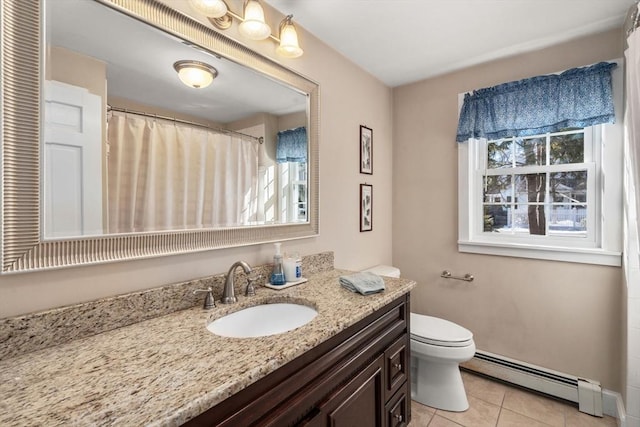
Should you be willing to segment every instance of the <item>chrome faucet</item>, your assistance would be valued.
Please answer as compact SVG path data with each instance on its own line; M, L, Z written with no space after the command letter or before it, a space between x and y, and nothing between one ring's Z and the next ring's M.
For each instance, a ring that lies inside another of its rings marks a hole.
M237 302L237 297L235 296L234 283L234 277L235 271L238 266L242 267L244 271L247 275L251 274L252 270L250 266L246 262L242 261L238 261L232 265L227 274L225 284L221 301L224 304L229 304Z

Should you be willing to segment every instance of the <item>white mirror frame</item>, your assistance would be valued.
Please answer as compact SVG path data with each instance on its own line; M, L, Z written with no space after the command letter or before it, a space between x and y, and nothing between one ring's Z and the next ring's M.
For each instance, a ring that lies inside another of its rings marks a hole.
M308 222L295 224L256 226L232 228L129 234L57 240L41 240L41 159L43 48L43 0L31 1L0 1L0 64L2 155L0 166L2 179L2 254L2 274L138 259L241 246L316 236L319 232L319 164L318 153L319 131L319 88L318 84L231 40L210 28L154 0L93 0L125 13L143 22L200 46L218 55L250 68L307 94L309 101L308 191L311 207L308 211Z

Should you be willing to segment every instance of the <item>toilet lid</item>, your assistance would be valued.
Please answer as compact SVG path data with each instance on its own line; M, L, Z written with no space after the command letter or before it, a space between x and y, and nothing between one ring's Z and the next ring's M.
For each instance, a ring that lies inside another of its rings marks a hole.
M410 335L412 339L428 344L450 347L463 347L471 344L473 334L467 329L452 322L439 318L411 313L410 318Z

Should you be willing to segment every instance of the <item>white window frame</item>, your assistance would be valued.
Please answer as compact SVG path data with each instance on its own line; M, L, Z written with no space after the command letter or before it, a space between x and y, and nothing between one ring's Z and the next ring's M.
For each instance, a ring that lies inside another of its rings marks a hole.
M301 166L299 162L284 162L277 165L279 177L279 200L281 201L280 212L280 216L283 221L290 222L308 222L308 191L307 180L300 180L299 175ZM300 214L301 204L298 200L298 191L300 186L304 187L305 197L304 208L305 214L302 219Z
M595 191L588 200L589 205L588 232L587 238L543 236L518 236L484 232L482 220L482 185L486 160L482 156L486 151L486 140L472 140L458 144L458 205L459 211L458 250L462 252L594 264L616 266L621 266L622 224L622 210L623 206L622 189L623 154L622 97L623 86L622 60L615 60L619 65L612 72L616 124L600 125L585 129L585 164L580 164L579 169L588 169L589 185L595 184ZM459 105L461 109L465 94L459 94ZM590 142L593 152L588 154ZM562 165L566 171L568 165Z

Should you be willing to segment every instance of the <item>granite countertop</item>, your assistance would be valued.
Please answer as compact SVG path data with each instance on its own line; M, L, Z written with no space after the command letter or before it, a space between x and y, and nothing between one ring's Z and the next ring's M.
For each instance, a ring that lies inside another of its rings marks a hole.
M346 271L333 270L312 276L307 283L279 291L258 286L256 296L246 298L240 295L238 303L228 306L218 303L216 308L206 312L200 308L188 309L74 341L0 361L0 425L127 425L151 425L174 426L179 425L212 407L411 290L416 282L402 279L385 278L386 292L364 297L345 290L339 285L338 277ZM266 337L241 339L220 337L207 331L206 324L232 311L266 302L300 302L318 309L318 316L306 325L287 333Z

